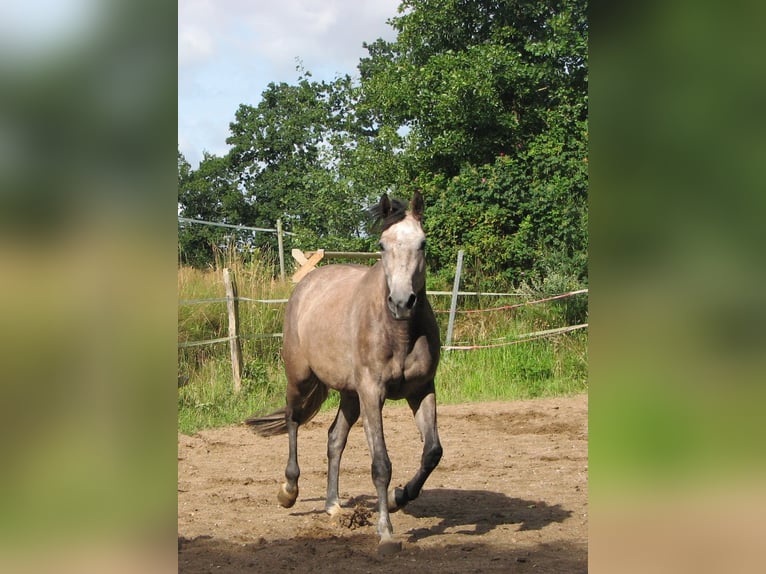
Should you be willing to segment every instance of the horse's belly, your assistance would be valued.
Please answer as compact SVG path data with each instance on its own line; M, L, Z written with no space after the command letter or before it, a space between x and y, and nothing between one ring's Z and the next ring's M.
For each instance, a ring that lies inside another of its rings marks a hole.
M327 366L322 362L315 362L311 367L314 374L325 384L331 388L340 391L355 390L356 386L354 382L353 372L344 366L335 365Z

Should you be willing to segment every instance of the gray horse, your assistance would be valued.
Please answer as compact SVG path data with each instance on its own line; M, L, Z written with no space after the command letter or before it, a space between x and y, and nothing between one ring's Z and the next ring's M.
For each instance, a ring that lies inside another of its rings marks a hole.
M349 431L361 414L372 461L371 472L378 499L380 551L386 553L399 550L402 543L395 540L389 514L418 497L426 480L442 458L442 449L437 430L434 377L439 360L440 338L432 308L426 298L425 277L425 234L422 227L423 199L416 191L408 209L406 203L383 195L378 205L371 210L381 224L381 260L372 266L352 265L329 265L316 269L297 285L287 305L283 331L283 356L287 379L286 408L266 416L246 420L263 437L287 432L289 439L289 454L284 483L278 494L279 503L287 509L294 505L298 495L297 430L316 414L331 388L340 392L340 408L328 434L328 470L326 510L331 515L340 510L338 483L340 462ZM397 488L389 495L391 464L386 448L383 430L382 408L386 398L407 399L424 443L420 468L404 488Z

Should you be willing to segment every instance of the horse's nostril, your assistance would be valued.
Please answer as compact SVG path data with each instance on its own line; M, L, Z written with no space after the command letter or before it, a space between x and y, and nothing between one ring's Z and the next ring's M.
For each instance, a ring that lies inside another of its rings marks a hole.
M414 306L417 299L416 294L412 293L409 298L407 302L407 308L410 309Z
M393 299L391 295L388 296L388 301L389 303L393 303Z

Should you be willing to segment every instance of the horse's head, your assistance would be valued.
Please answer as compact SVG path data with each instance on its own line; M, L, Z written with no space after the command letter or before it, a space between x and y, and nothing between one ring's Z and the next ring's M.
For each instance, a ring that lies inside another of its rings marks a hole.
M406 211L406 204L397 200L390 201L387 195L383 195L376 210L385 219L380 240L381 259L386 278L388 289L387 306L394 319L403 320L410 317L418 301L418 297L425 288L425 234L421 223L424 205L421 194L416 191L410 204L410 209Z

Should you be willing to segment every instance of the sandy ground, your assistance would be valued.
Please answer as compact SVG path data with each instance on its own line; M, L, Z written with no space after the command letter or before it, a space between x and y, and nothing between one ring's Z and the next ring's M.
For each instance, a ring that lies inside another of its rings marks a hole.
M340 491L346 507L340 517L331 517L323 512L326 483L326 434L335 413L321 413L299 432L300 495L293 509L282 509L275 500L287 458L287 436L261 438L242 425L178 436L178 562L180 573L251 572L393 572L509 572L574 573L587 572L587 395L569 398L438 406L439 430L445 454L418 499L391 516L396 537L403 542L402 551L388 558L378 555L374 490L370 475L370 460L361 422L352 429L341 466ZM419 465L422 445L410 411L403 402L388 403L383 411L386 440L393 467L392 487L406 483Z

